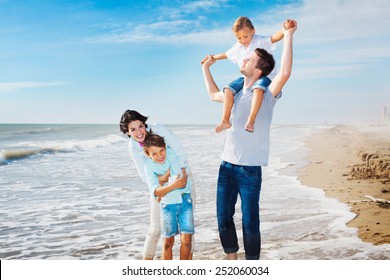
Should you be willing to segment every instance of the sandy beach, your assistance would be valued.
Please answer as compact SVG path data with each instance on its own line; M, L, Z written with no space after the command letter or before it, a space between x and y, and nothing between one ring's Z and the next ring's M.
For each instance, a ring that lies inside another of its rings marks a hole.
M349 222L347 226L358 228L359 237L366 242L370 242L376 245L390 243L390 124L379 124L346 126L342 125L323 130L310 136L306 142L310 150L307 159L309 163L299 171L299 179L305 185L323 189L327 196L334 198L349 205L356 217Z

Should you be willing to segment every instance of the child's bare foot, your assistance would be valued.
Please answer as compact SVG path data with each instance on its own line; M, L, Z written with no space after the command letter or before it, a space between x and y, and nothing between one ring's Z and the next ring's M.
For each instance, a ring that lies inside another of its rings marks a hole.
M226 121L222 121L219 125L216 126L215 131L217 133L223 132L222 131L230 128L231 126L230 122Z
M245 126L245 130L252 133L254 132L254 122L252 122L248 120Z

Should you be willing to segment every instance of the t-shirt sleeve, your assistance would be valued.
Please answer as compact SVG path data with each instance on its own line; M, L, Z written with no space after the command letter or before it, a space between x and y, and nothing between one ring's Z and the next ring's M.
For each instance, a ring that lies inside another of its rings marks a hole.
M167 158L170 164L171 170L171 175L177 176L178 175L182 176L182 173L179 159L176 154L172 149L167 149L167 154L168 152Z
M276 44L271 42L271 36L258 35L257 34L255 38L256 40L256 47L265 49L266 50L271 53L276 49Z
M275 106L276 102L282 97L282 91L281 91L275 96L273 95L269 89L268 87L267 89L264 94L265 94L264 101L268 103L271 107Z
M228 59L233 63L238 64L238 57L237 52L238 54L238 49L237 42L234 46L225 52L225 53Z
M156 131L153 132L155 133L163 137L164 137L165 142L176 154L179 159L180 165L183 168L187 167L187 157L186 153L183 148L178 137L170 130L164 125L163 124L159 124L155 127Z
M146 176L144 168L145 161L145 157L142 154L143 151L139 152L136 148L132 147L129 144L129 149L132 159L135 164L138 174L144 183L145 181L146 183Z
M159 183L157 174L153 171L151 166L147 164L144 167L145 175L147 183L149 187L151 197L156 197L154 194L154 193L158 186L159 188Z

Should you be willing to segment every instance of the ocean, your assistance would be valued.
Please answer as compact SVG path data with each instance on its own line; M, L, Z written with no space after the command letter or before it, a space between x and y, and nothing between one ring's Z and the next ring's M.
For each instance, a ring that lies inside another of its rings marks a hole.
M138 178L137 172L128 152L128 138L119 132L119 125L96 125L14 124L0 124L0 259L107 260L142 259L142 249L149 219L147 186ZM346 204L324 196L323 190L303 186L298 179L297 170L305 164L305 156L309 151L303 140L312 133L326 127L318 126L272 126L271 131L271 146L270 165L263 169L263 182L261 194L261 224L262 246L261 259L267 260L338 259L390 259L390 245L375 246L359 240L356 228L347 227L346 223L355 217ZM224 254L220 245L215 214L216 183L224 135L214 133L214 126L204 125L167 125L179 137L187 153L196 188L195 229L194 259L224 259ZM243 250L240 217L240 203L237 203L236 221L240 239L239 257L243 259ZM177 259L178 238L174 254ZM160 256L161 243L158 250Z

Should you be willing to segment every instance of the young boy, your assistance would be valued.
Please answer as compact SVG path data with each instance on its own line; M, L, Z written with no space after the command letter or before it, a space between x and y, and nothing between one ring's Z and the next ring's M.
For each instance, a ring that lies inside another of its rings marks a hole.
M245 61L256 48L262 48L266 50L270 53L276 48L274 44L283 38L283 34L282 30L277 31L273 36L264 36L255 34L255 29L251 21L246 17L239 17L233 25L233 30L238 42L230 49L225 53L215 55L211 55L212 59L217 60L228 59L237 64L241 69ZM255 89L250 112L244 129L249 132L253 132L255 119L262 103L264 91L276 74L276 69L270 73L260 73L257 81L253 84L251 86ZM231 127L230 120L230 116L234 101L234 95L242 89L243 85L243 77L240 77L232 82L224 88L224 101L222 119L220 124L214 129L218 133ZM206 56L202 61L202 64L210 56Z
M182 171L180 167L180 163L178 158L174 151L167 147L163 137L155 134L149 134L144 141L144 150L148 158L145 164L145 171L152 198L160 200L161 228L162 236L164 240L162 256L164 260L172 260L173 256L172 250L174 242L175 235L180 232L180 240L181 244L180 251L180 260L186 260L190 259L191 248L192 244L191 238L194 233L194 225L193 210L191 194L191 187L192 183L190 179L182 175ZM158 176L165 174L169 169L171 177L164 186L160 186Z

